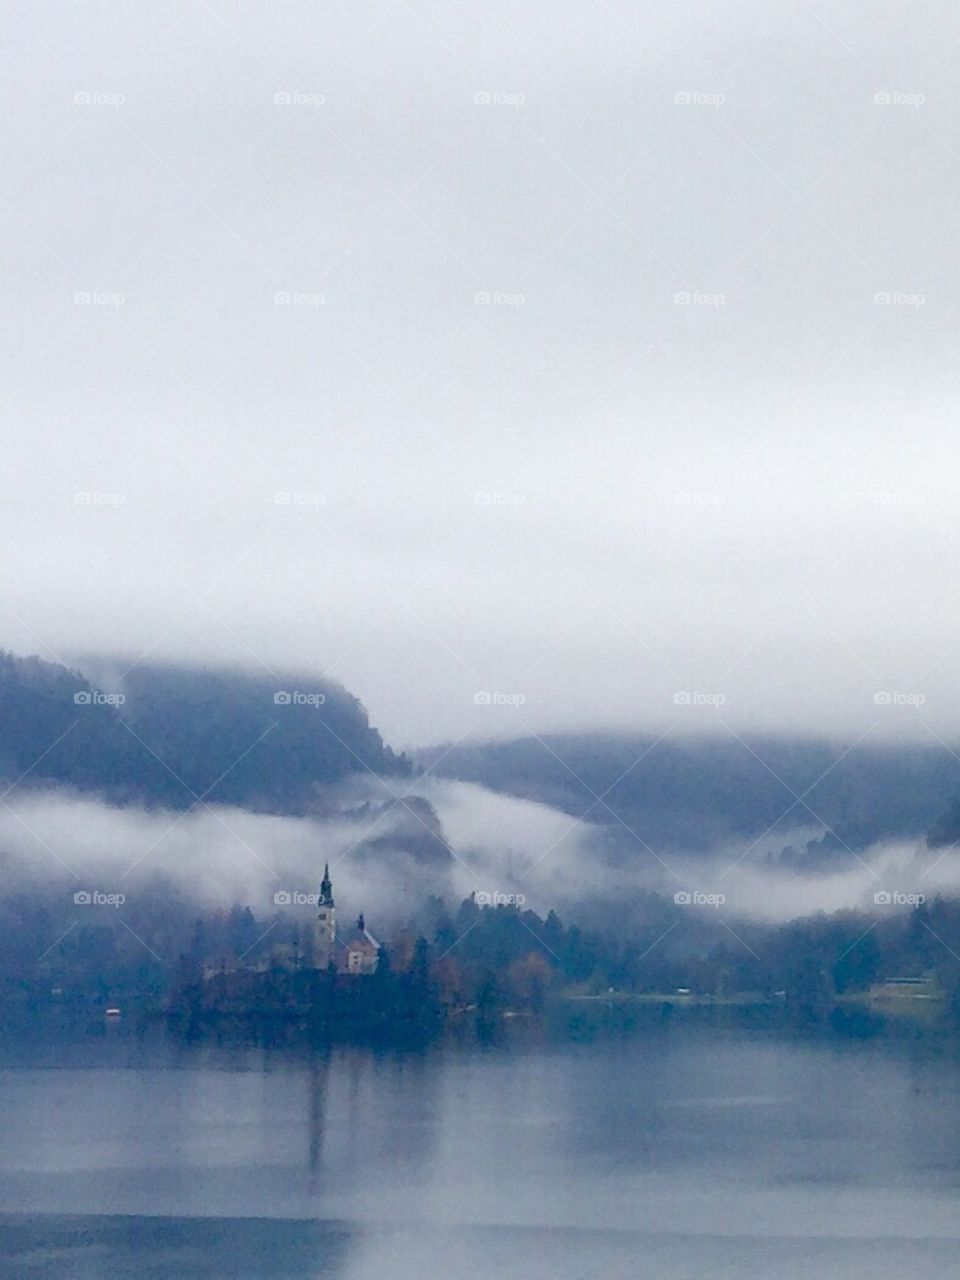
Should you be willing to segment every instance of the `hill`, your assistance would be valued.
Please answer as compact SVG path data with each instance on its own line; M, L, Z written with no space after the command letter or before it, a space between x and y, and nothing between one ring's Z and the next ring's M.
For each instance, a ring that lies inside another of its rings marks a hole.
M102 792L111 799L186 808L199 797L266 812L302 813L312 804L315 788L366 771L379 775L407 773L408 763L385 746L360 701L336 684L307 676L285 676L281 687L269 676L174 665L137 665L110 692L99 691L85 675L57 664L0 652L0 774L9 786L22 779L21 786L49 782Z
M595 734L548 734L502 742L438 747L419 753L417 762L427 767L438 761L437 774L478 783L505 793L550 804L572 814L623 831L622 823L656 848L702 850L728 839L755 837L770 827L781 833L825 823L837 836L824 836L823 849L862 848L878 839L924 833L960 788L960 760L949 748L860 743L848 752L844 743L778 738L693 737L658 740L653 735Z

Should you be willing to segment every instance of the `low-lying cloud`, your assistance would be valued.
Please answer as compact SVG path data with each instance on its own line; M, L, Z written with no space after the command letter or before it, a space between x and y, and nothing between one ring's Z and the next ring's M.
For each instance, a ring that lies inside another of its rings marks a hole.
M922 839L886 841L857 852L843 852L809 870L777 863L773 846L749 841L716 849L706 856L673 851L665 857L620 832L579 820L546 805L501 795L476 784L420 778L400 792L387 792L380 782L354 783L323 816L306 818L263 815L228 807L204 806L186 813L115 806L61 789L12 796L0 811L0 847L8 892L60 884L64 892L123 893L128 901L151 894L161 882L208 909L248 904L260 918L279 909L308 912L326 862L330 864L337 902L345 916L363 911L385 929L410 921L432 893L452 905L473 892L483 901L516 901L541 913L553 908L570 920L591 918L606 907L630 911L651 892L669 900L722 906L725 918L745 917L770 923L844 908L878 912L908 906L918 898L960 892L960 863L952 854L928 851ZM435 856L426 861L415 837L422 834ZM435 855L438 839L450 852L441 859ZM798 829L798 842L812 834Z

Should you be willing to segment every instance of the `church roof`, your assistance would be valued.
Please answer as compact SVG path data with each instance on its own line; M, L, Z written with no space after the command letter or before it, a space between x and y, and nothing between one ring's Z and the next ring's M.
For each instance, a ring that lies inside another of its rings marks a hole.
M361 949L375 951L379 950L380 944L368 929L355 927L348 935L345 940L345 945L349 951Z

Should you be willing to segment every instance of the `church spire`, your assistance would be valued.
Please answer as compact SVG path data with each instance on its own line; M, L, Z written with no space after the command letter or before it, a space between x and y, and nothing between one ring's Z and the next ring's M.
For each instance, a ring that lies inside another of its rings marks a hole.
M329 873L329 864L325 862L324 875L320 887L320 905L333 907L334 903L332 891L332 884Z

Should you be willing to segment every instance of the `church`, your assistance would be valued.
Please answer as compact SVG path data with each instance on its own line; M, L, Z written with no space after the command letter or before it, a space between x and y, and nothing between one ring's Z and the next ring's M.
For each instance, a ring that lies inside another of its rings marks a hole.
M313 947L314 967L327 970L332 963L338 972L354 975L371 975L376 972L379 959L380 945L366 927L362 912L354 928L343 935L337 933L336 911L328 863L325 868L318 898Z

